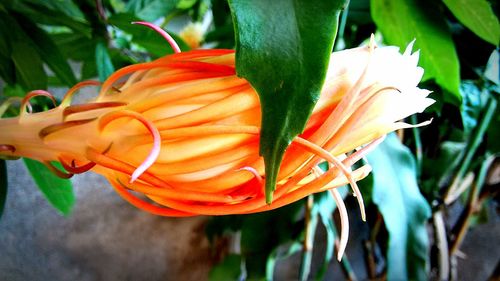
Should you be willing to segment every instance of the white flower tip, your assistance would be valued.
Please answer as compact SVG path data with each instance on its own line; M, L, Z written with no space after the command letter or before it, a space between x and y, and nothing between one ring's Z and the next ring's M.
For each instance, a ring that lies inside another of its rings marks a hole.
M136 172L138 171L136 170L132 175L129 182L131 184L137 180L137 179L140 175L139 173L139 176Z
M410 56L412 53L413 47L416 40L417 39L413 39L408 45L406 49L405 50L403 55L406 56Z
M420 52L420 50L415 51L410 57L409 55L409 57L412 64L416 66L417 65L418 65L419 58Z
M375 41L375 35L372 33L370 36L369 49L371 53L377 46L376 42Z

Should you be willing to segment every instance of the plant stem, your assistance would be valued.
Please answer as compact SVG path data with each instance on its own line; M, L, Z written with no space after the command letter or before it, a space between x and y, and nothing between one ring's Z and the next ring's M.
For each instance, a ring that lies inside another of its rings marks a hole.
M312 258L313 242L316 228L317 224L317 219L312 217L312 212L314 201L313 195L309 195L306 202L305 217L305 235L303 243L303 249L301 262L299 274L299 280L307 280L310 273L311 262Z
M177 10L175 10L169 14L165 16L160 26L162 29L166 29L165 28L172 19L176 17L179 13L179 11Z
M446 199L450 194L454 192L466 173L471 163L476 151L481 143L483 139L485 133L494 115L497 104L497 102L494 97L489 97L487 103L486 108L482 117L473 135L467 145L465 150L466 152L461 163L460 167L458 171L453 178L450 185L447 188L443 197L446 202Z
M345 49L346 47L344 36L348 14L348 9L349 5L346 5L343 11L342 10L342 15L340 21L337 37L335 44L334 50L337 51Z
M421 171L423 158L423 154L421 138L419 128L413 126L412 131L414 136L415 146L415 153L417 165L417 178L419 178ZM410 117L413 124L417 124L417 118L415 114Z
M103 0L95 0L96 7L97 13L103 22L106 22L107 20L104 8L102 1Z
M374 256L374 246L370 240L365 240L363 246L364 244L365 256L365 260L368 272L369 279L374 279L376 276L376 264Z
M377 217L374 225L371 231L369 240L366 240L364 244L365 252L365 259L366 265L368 269L368 274L370 279L375 279L377 275L376 266L376 262L374 256L374 248L376 244L376 238L380 230L382 225L383 219L380 213L381 212L377 212Z
M450 249L450 255L455 255L461 244L468 230L470 222L470 219L472 216L480 207L478 203L479 196L481 189L484 184L487 174L489 168L493 162L496 156L490 155L482 164L478 175L471 189L468 200L467 204L453 230L452 233L454 233L455 238L452 242Z

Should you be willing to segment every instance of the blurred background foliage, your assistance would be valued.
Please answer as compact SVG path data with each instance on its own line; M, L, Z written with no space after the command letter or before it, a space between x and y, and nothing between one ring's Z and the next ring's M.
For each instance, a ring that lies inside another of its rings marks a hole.
M488 210L498 208L500 174L500 110L497 105L500 93L499 74L499 54L500 26L498 18L499 2L484 0L454 0L432 1L402 0L351 0L341 14L339 29L334 49L339 50L360 46L373 32L379 44L395 45L404 49L409 42L415 40L415 48L420 50L420 64L426 71L421 87L433 90L431 97L437 101L427 112L410 118L411 123L434 119L429 126L408 130L389 136L383 144L365 159L373 166L373 173L360 183L368 211L368 238L363 245L366 268L364 275L371 279L384 278L391 280L456 280L456 260L460 253L460 246L470 228L488 219ZM78 81L97 78L102 81L116 69L134 63L153 60L172 52L162 37L150 30L129 23L141 20L153 22L170 32L183 50L200 47L215 48L235 48L233 24L228 4L225 0L43 0L3 0L0 4L0 76L3 82L0 101L13 97L21 97L31 90L73 86ZM211 242L231 234L239 243L238 250L226 255L210 274L210 280L272 279L276 263L300 251L302 265L297 269L300 280L314 279L322 280L335 255L339 222L335 204L327 194L315 194L301 201L274 211L253 215L214 217L205 230ZM52 176L43 166L26 158L25 163L43 193L52 205L63 214L69 215L75 200L70 181ZM322 265L311 266L315 233L318 226L325 227L327 241ZM5 160L0 160L0 215L3 208L7 191ZM356 280L356 273L348 259L349 251L340 264L347 280ZM42 110L51 106L42 99L34 99L34 110ZM10 106L4 116L12 116L18 113ZM351 217L359 219L358 210L350 210ZM343 196L348 196L345 188L341 188ZM499 278L497 270L491 278ZM55 192L53 186L62 187Z

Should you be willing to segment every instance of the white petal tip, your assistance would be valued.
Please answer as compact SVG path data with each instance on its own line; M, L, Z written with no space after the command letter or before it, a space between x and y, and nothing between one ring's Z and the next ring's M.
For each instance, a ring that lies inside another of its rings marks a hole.
M408 45L406 49L405 50L404 55L406 56L410 56L412 53L413 47L416 39L413 39Z

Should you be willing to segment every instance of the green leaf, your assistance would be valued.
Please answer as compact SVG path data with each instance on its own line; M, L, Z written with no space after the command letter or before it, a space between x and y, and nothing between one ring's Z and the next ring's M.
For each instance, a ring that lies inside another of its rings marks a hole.
M11 60L9 56L4 56L1 52L0 54L0 78L2 78L4 82L8 83L9 84L14 84L15 82L15 69L13 61ZM0 40L1 42L1 37Z
M110 56L107 48L104 42L98 42L96 46L96 50L95 52L97 69L99 80L102 82L106 80L114 71L114 67Z
M266 202L271 202L280 165L285 151L295 136L301 133L320 94L328 66L329 59L337 29L339 13L345 3L344 0L325 1L321 0L278 0L274 1L262 0L247 1L243 0L229 0L236 35L236 67L238 75L247 79L259 95L262 109L262 125L260 143L260 154L264 157L266 174Z
M179 0L176 6L179 9L184 9L186 10L191 8L195 5L198 0Z
M127 3L126 9L129 13L133 13L142 19L148 21L152 22L156 20L161 17L168 15L170 12L176 8L178 0L132 0Z
M486 0L442 0L457 19L478 36L484 40L496 46L499 44L500 38L500 23L493 10L490 3Z
M12 42L12 59L16 68L16 79L26 90L47 89L47 76L43 68L43 63L35 48L27 42L17 41L19 42Z
M0 160L0 219L2 215L4 210L7 195L8 183L7 174L7 170L5 160L1 159Z
M24 97L26 94L25 90L19 85L17 84L13 85L5 85L3 89L3 93L5 97Z
M64 13L60 11L49 8L43 4L31 2L31 3L18 1L13 8L16 11L34 20L39 23L50 25L62 26L66 26L74 31L82 34L89 38L91 37L92 30L89 24L82 20L68 16Z
M81 72L81 80L90 79L97 76L98 75L97 70L95 59L91 60L89 60L84 62L82 66Z
M2 39L0 45L0 55L1 69L0 73L5 80L10 84L21 84L26 90L45 89L47 84L47 77L44 70L42 61L36 50L35 44L21 28L18 23L18 20L4 11L0 9L0 39Z
M11 56L12 49L9 45L13 42L21 41L29 45L35 49L39 56L67 86L71 86L77 82L75 77L67 61L63 56L56 45L45 31L40 28L28 18L13 11L11 14L7 15L2 12L2 28L5 28L5 33L12 33L11 35L1 36L6 40L5 44L0 44L0 57L6 56L7 57ZM1 57L0 61L4 61ZM8 63L6 60L4 63Z
M389 236L389 240L387 252L387 280L427 280L427 273L426 269L429 264L428 257L429 244L426 227L426 223L431 214L431 208L421 194L417 185L415 160L408 148L401 144L395 134L390 134L382 144L367 156L369 162L373 169L373 200L382 214Z
M78 6L71 0L46 0L42 1L36 0L25 0L23 1L37 4L41 4L50 9L62 12L63 13L69 17L84 21L84 17L83 13L79 10Z
M95 65L95 53L88 51L96 49L97 39L90 39L86 37L82 34L68 33L60 33L58 34L52 34L51 36L56 44L59 48L64 56L71 59L79 61L92 61Z
M488 60L484 74L485 77L494 83L498 86L500 86L500 76L499 67L500 55L500 51L496 48L491 54Z
M39 162L31 159L23 158L25 164L37 185L51 205L54 207L64 215L69 215L71 212L75 202L75 197L73 191L72 185L70 180L60 178L54 175L46 166ZM60 165L55 165L60 169Z
M27 18L19 17L21 26L26 34L29 34L32 41L37 43L34 44L35 48L42 59L50 68L59 79L67 86L72 86L76 84L77 80L66 58L62 54L57 46L48 34L37 26Z
M6 83L11 84L15 83L15 69L14 64L11 59L11 49L10 42L14 40L11 39L12 35L11 30L7 17L9 16L6 13L0 12L0 76Z
M461 94L463 98L462 103L460 110L465 134L469 135L472 131L478 124L478 121L480 118L481 113L486 103L486 98L487 94L482 92L480 88L472 81L463 81L461 85Z
M425 4L421 1L413 0L371 0L371 13L378 29L382 32L385 41L389 44L398 46L404 49L412 40L416 39L415 43L415 47L420 50L421 57L420 64L425 70L424 80L433 78L446 91L443 93L445 101L452 103L456 105L460 105L461 99L459 88L460 77L459 68L459 61L451 35L447 25L437 7L431 7L432 3Z
M214 266L210 271L208 281L227 281L240 280L241 270L241 255L231 254L226 256L222 262Z

